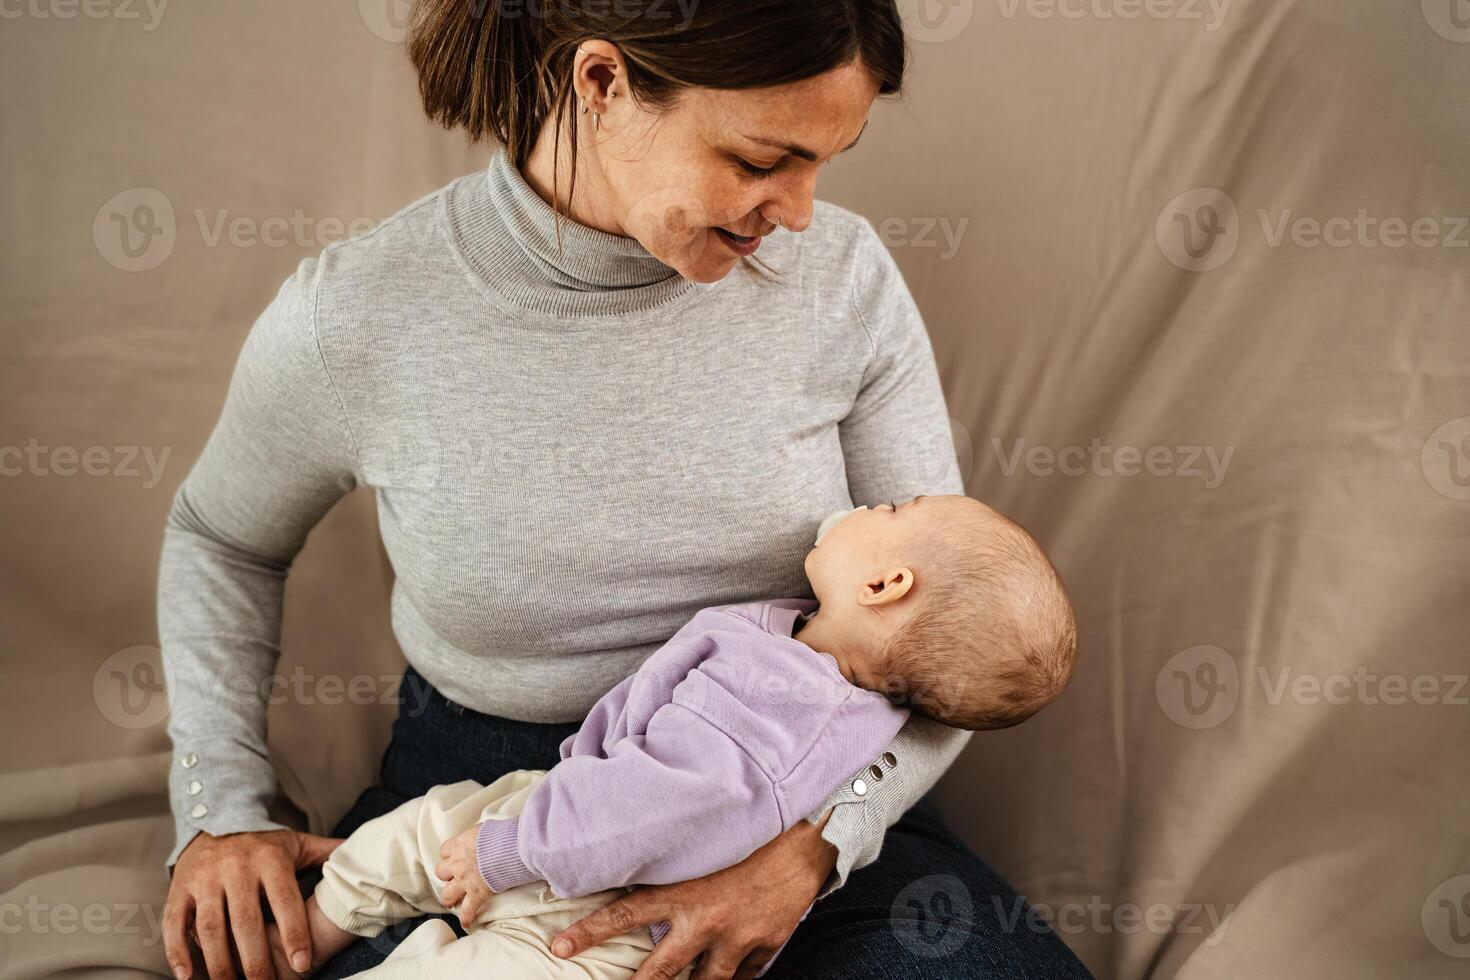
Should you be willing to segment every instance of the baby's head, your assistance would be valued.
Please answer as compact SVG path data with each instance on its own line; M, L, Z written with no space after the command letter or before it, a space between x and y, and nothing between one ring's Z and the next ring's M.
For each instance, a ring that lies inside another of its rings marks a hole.
M1059 694L1069 679L1076 658L1076 628L1070 601L1054 567L1034 539L1016 523L967 495L942 495L838 512L825 519L804 565L820 607L796 638L835 657L850 682L906 703L948 725L972 730L1002 728L1022 722Z

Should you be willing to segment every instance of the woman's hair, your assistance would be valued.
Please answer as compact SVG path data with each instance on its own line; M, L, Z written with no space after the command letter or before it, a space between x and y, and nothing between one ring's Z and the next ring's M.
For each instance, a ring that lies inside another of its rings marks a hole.
M575 190L577 113L573 109L572 67L579 44L590 39L604 39L620 48L626 62L628 95L648 112L668 111L687 87L734 90L768 87L806 79L860 59L885 96L899 94L908 55L895 0L417 0L407 38L409 56L417 71L425 112L447 128L464 127L473 142L490 135L504 146L511 161L522 171L543 124L566 125L571 153L572 180L566 208ZM555 187L560 144L552 160Z

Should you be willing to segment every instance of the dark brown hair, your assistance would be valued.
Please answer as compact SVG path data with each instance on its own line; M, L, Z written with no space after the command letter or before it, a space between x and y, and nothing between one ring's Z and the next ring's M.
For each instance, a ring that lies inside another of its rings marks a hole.
M417 71L425 112L447 128L464 127L473 142L490 135L503 145L515 167L522 170L543 124L566 125L571 151L572 181L567 204L575 190L577 113L572 108L571 70L579 44L601 37L620 48L626 62L628 95L647 111L662 112L674 106L683 88L746 89L773 86L807 79L859 59L879 86L879 95L899 95L908 54L895 0L472 0L417 0L407 38L409 56ZM553 187L556 183L558 151L553 158Z

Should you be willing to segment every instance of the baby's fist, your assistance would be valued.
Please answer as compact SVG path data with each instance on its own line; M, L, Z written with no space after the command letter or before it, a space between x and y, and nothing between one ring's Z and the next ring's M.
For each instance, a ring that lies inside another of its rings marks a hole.
M443 890L442 901L446 907L458 907L459 920L466 931L494 893L486 883L479 870L477 859L477 842L480 825L476 825L463 832L444 841L440 849L441 861L435 871L437 878L448 883Z

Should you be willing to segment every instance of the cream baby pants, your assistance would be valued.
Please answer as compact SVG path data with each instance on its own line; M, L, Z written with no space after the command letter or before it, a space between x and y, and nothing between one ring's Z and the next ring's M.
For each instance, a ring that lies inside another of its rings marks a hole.
M470 780L438 787L361 826L328 858L314 896L325 917L352 934L375 939L389 924L428 913L454 912L441 904L443 883L434 875L442 842L486 820L507 819L520 813L528 796L547 774L546 770L514 770L486 786ZM647 927L641 927L564 960L550 953L550 942L566 927L633 890L624 886L576 898L556 898L545 881L533 881L492 896L461 939L445 922L435 919L421 925L376 967L357 975L382 980L413 977L474 976L520 980L575 978L579 980L628 980L655 947ZM689 965L676 978L686 980L694 970Z

